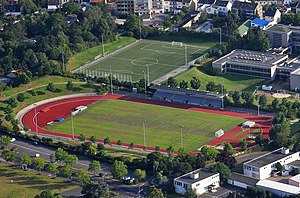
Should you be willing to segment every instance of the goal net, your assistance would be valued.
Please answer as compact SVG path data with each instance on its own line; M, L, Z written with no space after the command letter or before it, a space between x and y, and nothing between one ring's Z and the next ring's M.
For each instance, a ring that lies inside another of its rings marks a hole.
M172 46L178 46L182 47L183 45L183 43L182 42L178 42L172 41Z

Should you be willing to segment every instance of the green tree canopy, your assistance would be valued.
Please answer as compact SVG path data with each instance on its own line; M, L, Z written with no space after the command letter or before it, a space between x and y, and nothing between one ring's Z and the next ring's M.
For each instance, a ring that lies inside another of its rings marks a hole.
M115 161L111 169L111 173L112 175L115 179L119 179L119 180L121 179L128 174L127 166L123 163L125 162L115 160Z

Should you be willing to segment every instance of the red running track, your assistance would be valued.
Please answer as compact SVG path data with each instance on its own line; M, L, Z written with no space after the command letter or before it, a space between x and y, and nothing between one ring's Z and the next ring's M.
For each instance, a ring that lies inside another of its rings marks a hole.
M265 138L269 138L268 134L272 126L271 123L273 117L259 116L251 114L217 110L211 109L207 109L190 105L182 104L176 104L167 102L136 98L129 98L124 96L108 94L107 95L97 96L89 96L70 98L47 103L36 107L37 115L38 119L37 122L38 132L39 134L62 137L72 138L72 135L68 134L63 134L47 130L43 128L50 122L60 117L67 118L70 114L71 110L81 105L87 106L99 100L124 100L134 102L145 103L154 105L165 106L184 109L193 111L204 112L215 114L219 114L228 116L232 116L242 118L253 121L262 129L263 134ZM239 142L239 139L243 137L253 130L248 130L237 136L233 138L230 138L242 130L240 126L236 126L231 130L227 132L222 136L208 143L211 146L215 146L225 141L232 142ZM32 131L36 131L35 116L35 109L30 109L22 118L21 122L25 125L29 127ZM152 147L146 147L139 145L135 145L135 148L139 149L143 149L152 151L155 149ZM122 145L128 147L129 145L127 142ZM46 112L42 112L43 109L50 109ZM164 149L161 149L161 152L168 152ZM98 142L103 142L103 140L98 140ZM116 144L116 142L111 142L111 144ZM79 136L75 136L76 140Z

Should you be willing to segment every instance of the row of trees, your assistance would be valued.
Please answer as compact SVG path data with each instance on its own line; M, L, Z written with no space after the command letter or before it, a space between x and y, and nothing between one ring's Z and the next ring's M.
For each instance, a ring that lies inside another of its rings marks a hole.
M0 23L5 24L4 29L0 34L0 74L7 74L13 69L20 69L29 73L40 76L48 74L59 74L66 68L62 68L63 62L66 63L69 57L74 53L79 52L96 45L100 43L103 35L105 41L112 41L116 39L116 25L111 15L107 5L102 4L98 4L94 6L89 6L86 11L82 11L79 4L69 3L63 4L62 12L58 12L53 14L49 14L45 11L36 14L31 16L22 16L17 23L13 17L0 14ZM68 23L67 19L68 14L77 14L78 22ZM28 0L32 6L35 3L30 0Z

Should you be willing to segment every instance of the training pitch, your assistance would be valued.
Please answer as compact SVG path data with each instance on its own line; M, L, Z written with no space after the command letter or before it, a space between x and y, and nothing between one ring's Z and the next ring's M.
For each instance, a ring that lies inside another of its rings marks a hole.
M137 81L148 75L148 68L149 70L149 80L152 81L168 73L181 66L186 64L186 61L189 62L196 59L202 55L209 48L196 46L186 45L172 44L172 42L165 42L142 40L121 49L110 54L106 55L107 56L91 63L79 71L91 76L96 76L101 77L110 75L110 73L121 81Z
M108 137L115 141L120 140L125 142L144 145L144 130L143 123L145 124L146 138L146 146L159 146L162 148L166 148L171 145L177 150L181 147L181 127L182 129L184 148L188 151L194 151L203 145L214 139L214 133L220 129L227 131L242 123L245 119L228 116L194 111L154 105L120 100L99 100L96 103L89 105L87 109L74 116L74 127L75 135L85 134L87 137L94 136L100 139ZM44 127L48 130L58 132L65 134L71 134L71 119L67 118L65 121Z

